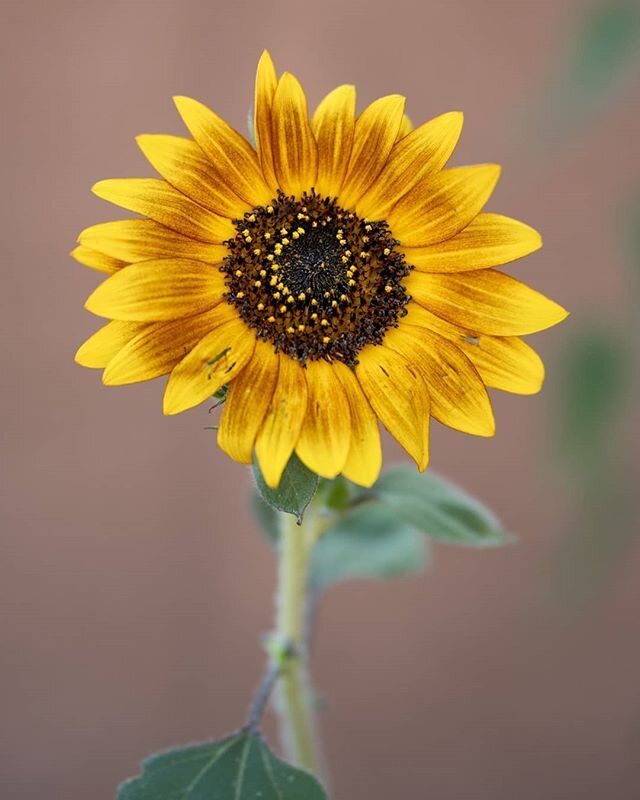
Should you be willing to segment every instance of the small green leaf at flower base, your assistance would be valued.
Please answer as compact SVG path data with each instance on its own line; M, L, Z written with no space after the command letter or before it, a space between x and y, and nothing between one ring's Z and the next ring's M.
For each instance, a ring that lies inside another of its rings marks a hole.
M426 543L422 533L401 519L392 509L377 501L370 501L357 506L337 519L320 538L314 549L311 566L311 579L314 586L321 587L356 578L389 578L423 571L426 561Z
M458 487L432 472L421 474L408 467L397 467L383 474L372 488L372 493L401 519L434 539L449 543L478 547L487 547L501 545L511 541L512 537L505 532L497 519L485 506Z
M121 784L116 800L232 800L326 800L326 794L314 776L289 765L274 756L257 733L242 731L217 741L165 751L151 756L144 761L142 774Z
M317 474L311 471L293 453L284 471L278 489L273 489L267 486L257 462L254 458L253 469L257 487L263 500L277 510L295 515L300 524L305 510L316 493L320 479Z
M275 548L278 544L280 533L280 528L278 512L272 506L265 502L260 494L257 490L253 490L251 494L251 509L255 518L270 544Z

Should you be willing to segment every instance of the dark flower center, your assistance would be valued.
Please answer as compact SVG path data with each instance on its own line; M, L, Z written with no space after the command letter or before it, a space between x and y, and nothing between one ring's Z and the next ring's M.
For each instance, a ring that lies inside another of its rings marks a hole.
M304 363L309 359L337 359L351 366L356 364L359 351L368 344L380 344L388 328L396 327L409 299L401 281L410 271L385 222L365 220L339 206L334 199L320 197L313 190L298 200L280 193L270 206L256 208L234 223L238 233L225 243L229 252L220 269L226 274L227 300L236 307L241 317L263 340L272 342L275 348Z

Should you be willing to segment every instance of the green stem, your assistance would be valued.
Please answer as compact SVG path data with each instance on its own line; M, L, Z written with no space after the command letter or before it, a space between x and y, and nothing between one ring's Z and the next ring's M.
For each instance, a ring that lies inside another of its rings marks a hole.
M319 531L319 523L313 510L310 506L303 525L297 525L294 516L283 513L281 520L280 552L277 606L276 638L280 652L281 676L276 687L274 703L280 722L280 733L285 756L288 760L319 777L324 774L324 761L321 754L308 666L308 648L305 639L305 625L308 597L308 570L311 551Z

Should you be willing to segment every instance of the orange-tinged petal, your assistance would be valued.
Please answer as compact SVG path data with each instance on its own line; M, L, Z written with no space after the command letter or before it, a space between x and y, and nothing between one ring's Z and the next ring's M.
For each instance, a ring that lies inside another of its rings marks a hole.
M357 203L356 210L359 215L371 219L384 219L393 205L427 175L441 170L451 155L458 141L462 129L463 117L462 112L449 112L433 119L412 131L395 144L387 161L380 174L366 193Z
M348 208L355 208L358 201L369 188L384 166L396 140L403 117L405 98L399 95L391 95L379 99L370 104L359 116L355 124L353 144L346 177L340 195L339 201L342 206Z
M255 449L260 468L268 486L276 489L297 442L305 416L307 404L307 385L304 370L299 362L280 352L277 383L265 419L256 439Z
M492 194L500 174L500 167L493 163L442 170L434 175L427 175L394 205L387 218L394 236L399 239L404 247L417 247L441 242L457 234L478 215Z
M137 142L146 157L159 174L178 190L197 203L219 215L233 219L242 217L251 207L248 203L238 197L222 179L220 170L214 166L197 143L187 138L172 135L146 134L137 137Z
M272 197L272 192L265 182L256 152L244 138L213 111L201 103L191 98L179 96L173 98L179 113L190 132L210 160L212 170L217 174L219 183L228 187L229 191L248 203L250 207L266 204Z
M272 105L278 81L276 71L269 52L265 50L260 59L257 70L255 86L254 119L254 125L256 144L259 159L266 182L274 193L278 186L274 170L272 122Z
M382 452L377 418L352 370L342 363L335 362L333 366L336 376L342 385L349 405L351 421L351 440L348 455L342 471L346 478L362 486L369 487L377 480L382 466Z
M438 315L451 322L479 333L501 336L519 336L541 331L559 323L567 317L568 312L558 304L512 277L491 269L455 274L430 274L413 271L405 281L406 289L416 302Z
M250 360L233 381L226 398L217 438L219 446L232 458L240 463L252 464L255 441L271 402L277 380L279 360L272 344L256 340L255 350Z
M527 255L539 249L542 245L542 239L539 233L526 224L502 215L490 213L481 213L465 228L453 237L442 242L423 247L407 247L401 248L405 255L407 262L419 271L437 273L470 271L503 265Z
M111 275L119 271L122 267L126 266L126 262L101 252L83 244L81 244L74 249L70 254L74 259L83 265L100 272Z
M76 363L89 368L105 368L110 362L127 343L147 327L148 323L143 323L115 320L108 323L97 331L81 345L75 356Z
M429 389L432 416L444 424L470 434L482 436L493 436L495 432L495 423L490 400L482 380L472 363L461 350L448 340L430 331L402 322L399 328L390 330L385 337L385 345L397 351L423 372Z
M122 264L154 259L183 257L214 264L221 263L228 251L224 245L210 244L183 236L149 219L126 219L97 224L82 231L78 238L81 243L115 259L120 259Z
M429 392L421 371L411 364L400 354L383 345L372 345L364 348L359 355L359 363L356 369L356 376L375 413L387 429L416 462L419 469L424 471L428 462L428 443L430 412Z
M200 340L223 321L227 321L232 316L223 308L224 304L201 314L172 321L149 324L123 347L108 364L103 377L103 382L108 385L122 385L149 380L168 373L182 360Z
M273 153L275 173L279 185L286 194L300 196L305 191L309 191L315 184L317 175L318 159L317 145L309 122L306 96L302 87L298 81L291 73L285 72L279 81L273 100L272 117Z
M344 85L336 88L325 97L318 106L312 118L311 126L318 145L318 174L315 186L318 193L324 196L335 197L340 193L350 158L354 135L356 94L354 86Z
M253 333L237 316L235 309L225 303L218 307L221 319L233 318L217 327L200 341L191 351L173 370L168 381L164 396L163 412L168 415L179 413L195 406L209 398L223 386L230 383L245 365L252 355L256 341Z
M236 232L231 220L217 215L194 202L175 189L167 182L161 179L148 178L136 179L113 179L101 181L92 187L92 191L98 196L125 209L139 213L181 234L205 242L220 244L227 239L232 238Z
M116 319L144 322L168 320L190 315L210 308L221 301L225 290L224 276L216 267L199 262L185 259L165 259L142 262L128 266L103 282L86 301L85 307L95 314Z
M408 313L405 319L406 323L429 329L447 338L463 351L475 366L486 386L513 393L526 395L535 394L541 389L544 379L544 366L540 357L528 344L518 337L512 336L499 337L479 334L452 324L414 303L408 305Z
M316 360L307 362L306 371L308 394L306 414L295 449L302 462L310 469L325 478L334 478L342 471L350 448L351 432L351 420L349 403L341 383L336 376L334 365L322 360Z

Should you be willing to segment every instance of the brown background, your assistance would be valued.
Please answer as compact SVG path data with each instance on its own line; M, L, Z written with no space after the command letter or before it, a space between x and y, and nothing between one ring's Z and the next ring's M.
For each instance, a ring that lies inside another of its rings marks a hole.
M161 417L161 382L116 389L101 387L98 374L73 365L73 352L97 324L81 306L99 278L67 258L80 228L119 215L88 191L98 178L150 174L132 139L139 132L182 132L170 95L185 93L202 99L244 131L256 60L264 47L304 81L313 103L337 83L355 82L362 103L387 92L405 92L415 122L454 108L466 111L466 129L454 163L499 160L506 169L490 208L523 218L543 231L546 247L514 271L573 310L569 323L535 339L548 364L548 386L540 398L495 397L499 431L493 442L438 429L433 434L433 465L485 500L521 538L516 546L486 553L439 547L429 574L392 583L358 583L336 589L324 605L317 647L316 680L329 702L323 721L338 800L387 798L629 800L640 794L640 646L638 630L640 552L632 546L607 588L581 613L570 613L571 592L552 587L551 566L566 531L565 475L549 461L550 415L563 345L574 327L603 312L614 318L629 289L613 212L639 186L637 70L624 77L614 98L567 130L546 103L574 25L591 7L581 2L268 2L2 2L3 131L2 234L3 311L2 424L3 487L2 588L2 796L12 800L106 800L142 757L154 749L221 734L239 724L263 663L257 637L270 626L274 560L255 532L245 503L250 475L216 450L205 407L174 418ZM399 449L388 446L389 459L401 459Z

